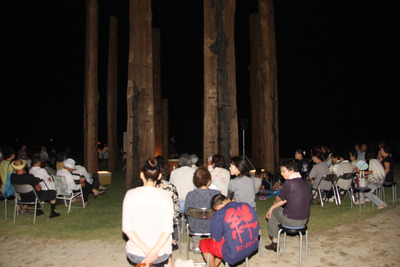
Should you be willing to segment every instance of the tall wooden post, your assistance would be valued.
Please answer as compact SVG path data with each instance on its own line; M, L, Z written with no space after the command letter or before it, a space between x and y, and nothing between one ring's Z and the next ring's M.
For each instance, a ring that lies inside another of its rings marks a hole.
M265 168L263 164L265 156L264 145L264 127L263 96L262 77L260 67L261 44L260 29L260 19L258 13L254 13L250 15L250 65L249 69L250 75L250 88L251 104L252 138L252 161L253 165L259 168Z
M97 151L98 133L98 100L99 102L97 66L98 62L97 53L98 55L98 0L87 0L86 5L86 31L85 76L85 83L84 126L84 163L89 173L96 173L98 170L98 155Z
M161 91L161 77L160 54L160 29L152 29L153 37L153 78L154 100L154 124L155 146L155 155L164 155L165 157L165 152L163 150L163 134L164 128L162 128L162 118L163 114L162 114Z
M109 33L108 61L107 88L107 130L109 153L109 157L108 162L110 171L114 171L117 169L118 151L118 137L117 112L117 104L118 98L117 94L118 90L118 79L117 75L118 71L117 66L118 66L117 53L117 29L118 21L115 16L110 16Z
M239 154L238 147L238 135L236 93L235 59L234 42L234 28L235 0L205 0L204 5L204 109L203 158L205 159L209 156L220 152L228 162L230 156Z
M259 0L260 25L261 35L261 62L262 86L264 93L263 101L264 109L264 149L265 153L264 164L265 168L276 173L279 160L279 152L278 113L277 79L276 58L275 35L274 25L273 0Z
M165 159L168 159L169 157L169 115L168 117L169 112L168 103L169 103L167 98L163 99L162 100L162 125L163 132L162 139L163 151Z
M145 0L130 0L130 7L129 23L130 27L129 56L128 77L127 100L127 138L128 146L127 151L126 174L126 190L140 185L139 172L144 160L154 156L155 151L154 132L154 107L153 84L152 31L151 26L152 22L151 1Z

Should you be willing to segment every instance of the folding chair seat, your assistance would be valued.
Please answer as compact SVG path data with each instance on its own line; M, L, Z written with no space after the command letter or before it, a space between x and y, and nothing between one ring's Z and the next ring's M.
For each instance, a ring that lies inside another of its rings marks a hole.
M32 210L34 211L34 215L33 222L35 225L36 221L37 211L40 210L44 213L44 203L41 202L33 186L32 186L28 184L13 184L14 193L15 197L14 202L14 223L16 222L16 218L18 214L18 205L19 205L25 210ZM33 201L26 201L22 200L21 195L22 194L27 194L32 192L34 194L35 200ZM28 205L28 207L24 209L24 205Z
M186 211L185 215L187 220L186 227L186 238L187 246L186 255L186 259L189 259L189 251L193 251L190 247L191 243L190 241L191 237L195 236L202 237L206 237L210 238L212 233L208 232L195 232L190 229L189 221L188 218L191 217L197 219L210 220L214 214L214 210L210 209L204 209L206 208L200 209L194 208L190 208Z
M54 181L57 194L56 198L62 200L64 200L64 204L68 207L68 213L70 212L73 200L80 196L81 197L82 205L83 209L85 206L83 197L83 193L81 185L79 189L80 190L72 190L69 185L66 179L67 178L63 176L53 175L52 177Z

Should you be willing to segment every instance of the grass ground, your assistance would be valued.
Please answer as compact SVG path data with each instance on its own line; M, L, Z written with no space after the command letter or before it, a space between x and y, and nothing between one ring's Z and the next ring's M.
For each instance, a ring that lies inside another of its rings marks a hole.
M51 219L46 218L50 213L50 205L47 204L45 209L46 215L39 216L35 225L32 224L33 220L33 216L29 215L18 215L15 225L13 222L13 200L8 202L8 219L3 220L0 230L0 236L15 235L26 235L34 237L50 237L60 239L93 240L114 241L122 240L123 236L121 230L121 219L122 203L125 192L125 172L121 168L112 174L112 184L106 185L108 189L105 194L95 199L91 196L89 198L89 206L83 209L80 202L74 203L70 213L67 213L67 208L61 204L57 206L57 210L63 214L59 217ZM327 203L323 209L320 205L311 205L311 214L308 226L309 230L323 230L346 224L356 223L357 221L365 219L375 214L382 212L383 210L372 209L372 204L368 201L365 208L360 212L357 206L351 209L349 197L345 196L342 206L336 206L335 203ZM257 197L257 211L262 231L262 233L267 233L267 224L265 219L265 215L268 209L272 204L274 198L269 198L265 200L259 200ZM386 199L389 205L389 209L397 205L391 203L392 196L390 190L386 189ZM4 201L1 201L0 215L4 215ZM106 165L100 165L100 169L106 170Z

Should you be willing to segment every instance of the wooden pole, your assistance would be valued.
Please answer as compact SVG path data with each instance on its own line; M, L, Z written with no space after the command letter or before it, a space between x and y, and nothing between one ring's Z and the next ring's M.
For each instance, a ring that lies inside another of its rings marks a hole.
M118 137L117 110L118 94L117 96L118 88L118 72L117 65L118 67L117 50L117 31L118 21L115 16L110 16L109 33L108 61L107 89L107 129L108 137L109 157L108 162L110 171L114 171L117 169L118 153Z
M264 151L264 130L263 126L264 122L263 101L263 91L260 66L261 45L260 34L260 19L258 13L252 13L250 17L250 65L249 69L250 73L250 88L251 104L252 150L252 161L253 165L259 168L263 168L263 159L265 158Z
M203 158L205 159L209 156L220 152L228 162L232 155L238 155L239 151L238 146L238 133L236 91L235 57L234 34L235 0L206 0L204 3L204 84L204 131Z
M85 70L85 88L84 137L84 154L84 163L89 173L96 173L98 170L98 156L97 152L98 132L98 100L99 102L97 66L98 62L97 54L98 56L98 0L87 0L86 5L86 37Z
M154 131L154 106L153 83L152 35L151 26L152 22L151 1L145 0L130 0L130 14L129 18L130 32L127 99L127 113L128 117L127 128L127 139L128 143L127 154L126 177L126 190L142 185L139 178L140 169L145 159L153 157L155 152Z
M261 63L262 85L264 93L263 101L264 109L264 135L265 141L264 146L265 156L263 160L266 169L272 172L276 172L279 159L279 146L278 131L277 88L277 75L276 62L275 39L273 4L273 0L259 0L260 25L261 35Z
M153 39L153 78L154 100L154 124L155 146L155 155L165 155L163 148L163 133L164 129L162 126L162 119L163 119L161 99L161 77L160 54L160 29L152 29Z

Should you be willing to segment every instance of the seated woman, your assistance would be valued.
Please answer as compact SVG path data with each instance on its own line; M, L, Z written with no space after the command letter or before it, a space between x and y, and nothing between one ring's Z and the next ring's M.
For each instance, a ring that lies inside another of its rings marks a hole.
M236 156L231 158L230 163L230 167L229 169L231 174L237 177L233 179L231 179L228 188L228 195L230 199L232 194L236 202L243 202L248 204L255 209L256 207L255 197L257 192L255 191L254 178L250 177L246 163L244 158L240 156Z
M211 209L210 205L212 197L217 194L221 193L219 190L211 189L209 187L211 183L211 175L207 168L203 166L198 168L197 168L193 176L193 182L196 187L196 189L192 191L188 192L185 202L185 212L190 208L196 208L200 209L202 208ZM210 232L210 226L211 220L198 219L194 218L188 217L188 221L190 229L195 232L208 233ZM193 252L200 252L198 245L201 237L193 236Z
M143 186L131 189L126 192L123 202L122 219L122 230L129 239L126 245L126 253L128 258L131 263L144 263L150 265L164 262L168 260L168 265L171 266L170 257L172 253L172 247L171 247L173 227L173 219L174 213L173 202L170 195L164 190L156 187L157 182L162 176L159 165L156 159L147 159L144 163L140 177L143 182Z

